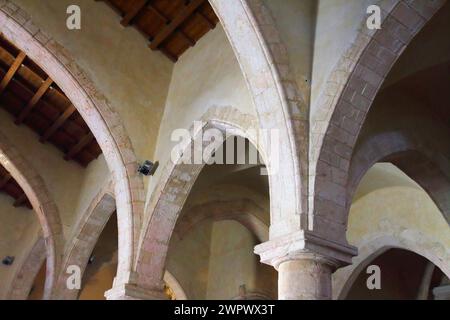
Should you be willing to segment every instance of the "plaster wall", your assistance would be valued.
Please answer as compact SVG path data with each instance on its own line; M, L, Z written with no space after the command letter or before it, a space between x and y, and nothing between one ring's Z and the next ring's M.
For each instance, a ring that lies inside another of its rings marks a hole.
M229 299L237 297L240 293L239 288L244 285L247 293L262 293L267 296L276 297L276 272L269 267L261 264L258 256L253 253L253 249L257 242L255 238L250 231L236 221L225 220L214 223L212 233L209 266L207 294L206 299Z
M311 114L313 119L317 106L318 99L327 82L328 78L341 57L356 38L358 31L367 16L366 11L368 6L380 3L380 1L368 0L319 0L317 8L317 18L315 34L314 52L312 74L311 103Z
M294 78L303 95L305 102L309 102L313 60L314 37L316 17L317 0L285 0L281 1L273 0L263 0L264 3L270 10L274 19L282 40L287 49L287 53Z
M167 261L167 269L178 281L189 299L198 300L206 299L207 295L210 250L212 229L213 225L212 221L204 221L197 226L193 231L188 233L183 239L176 237L172 237L169 249Z
M130 137L138 159L152 158L171 75L173 63L159 52L151 51L145 38L134 28L123 28L116 13L104 3L88 0L45 0L41 1L29 0L16 0L17 4L31 15L33 21L47 32L70 52L80 66L84 69L100 91L107 97L112 106L120 115L124 125ZM69 30L66 26L67 15L66 10L69 5L78 5L81 9L81 30Z
M209 108L214 107L223 108L232 106L245 114L257 115L240 68L224 31L220 24L198 41L195 47L191 48L179 59L174 68L166 105L159 133L157 149L155 159L159 161L162 168L170 159L172 148L177 142L171 142L171 135L173 130L181 128L189 129L195 121L199 121ZM164 170L158 170L151 180L150 194L154 186L158 181L160 173Z
M34 244L38 231L40 227L36 215L33 210L23 207L15 208L13 205L14 199L2 193L0 196L0 248L0 260L7 256L12 256L15 258L14 263L10 266L6 266L0 263L0 298L4 298L8 291L12 279Z
M15 146L23 156L34 168L43 179L59 210L65 237L70 232L76 221L76 217L83 213L90 202L89 198L96 194L100 189L109 175L103 156L93 161L86 170L74 161L65 161L63 158L63 153L54 146L50 144L40 144L38 137L32 130L25 126L16 126L13 121L12 116L2 109L0 109L0 128L9 141L13 141ZM9 236L4 234L5 237Z
M384 163L375 165L363 178L356 194L360 196L352 205L350 211L347 235L349 243L358 247L369 241L383 235L390 235L395 238L402 239L410 239L419 246L422 251L435 254L444 266L450 261L450 227L435 204L423 189L393 165ZM391 175L394 170L396 175L404 176L397 185L391 183L380 188L372 188L381 180L386 180L386 177ZM349 276L347 269L352 270L351 265L334 273L333 282L339 285L347 281L341 278ZM361 189L371 191L361 196ZM410 182L410 187L405 184L406 180ZM377 244L372 244L375 248Z

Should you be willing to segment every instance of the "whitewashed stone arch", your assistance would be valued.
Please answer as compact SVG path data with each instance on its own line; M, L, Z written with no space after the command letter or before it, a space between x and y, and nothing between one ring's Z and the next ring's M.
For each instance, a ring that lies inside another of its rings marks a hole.
M75 265L80 267L81 275L83 275L89 259L105 226L113 214L116 210L116 204L112 190L112 183L110 183L100 191L93 200L75 229L75 233L72 238L64 257L60 274L58 279L55 297L60 300L76 300L79 294L79 290L68 290L66 282L69 275L66 272L69 266Z
M102 150L114 180L115 192L117 203L117 211L119 222L119 274L125 278L116 280L120 282L127 282L133 262L138 241L141 219L143 214L144 202L143 182L137 171L137 160L130 141L118 114L111 107L105 98L78 65L67 50L54 40L44 31L35 25L28 14L13 2L7 0L0 2L0 31L11 41L42 68L58 85L68 97L86 122L94 135Z
M346 209L342 211L341 215L346 215L349 211L354 194L361 180L370 168L378 162L385 161L390 161L424 189L432 199L440 210L447 222L450 222L450 200L448 197L450 190L450 180L444 173L435 159L445 159L445 156L430 148L430 144L425 139L421 139L413 134L415 132L401 131L391 131L377 134L369 137L366 141L362 142L352 159L352 163L349 172L349 179L347 183L346 196Z
M265 210L259 206L251 199L244 198L239 200L217 201L212 201L191 207L184 212L183 217L176 225L175 232L178 237L182 238L196 226L203 221L208 220L216 221L231 220L236 221L248 229L257 239L261 243L269 240L269 227L265 222L261 220L259 212L263 212Z
M366 27L364 22L358 37L341 59L331 76L321 100L319 116L322 120L314 119L311 148L311 193L314 197L309 209L315 220L314 227L319 233L330 236L341 242L345 242L346 214L341 214L345 209L345 192L352 154L363 123L369 110L387 75L404 50L411 42L414 37L445 3L446 0L427 1L417 0L395 0L380 2L383 13L383 22L381 30L370 30Z
M17 271L11 284L11 286L5 299L12 300L25 300L27 299L32 288L37 275L39 272L45 261L47 256L45 239L40 235L27 255L24 262Z
M279 217L270 226L271 238L282 236L308 226L307 207L307 192L308 180L307 165L308 143L308 117L306 105L296 83L293 79L286 48L282 41L270 12L261 0L209 0L212 6L220 20L237 58L251 94L258 116L259 126L264 129L274 129L279 131L280 139L280 149L279 166L281 170L275 175L271 177L271 183L284 191L271 194L271 213ZM272 165L270 157L266 163L270 173ZM262 143L267 147L267 142Z
M149 217L144 226L136 268L136 277L134 285L151 292L162 292L164 284L163 277L168 249L170 240L180 213L195 182L205 164L183 164L180 157L174 164L171 159L164 169L153 193L148 206ZM240 136L248 139L262 155L265 160L265 153L258 141L252 134L254 126L254 120L251 116L247 116L232 108L211 108L203 118L203 128L197 128L197 132L193 132L195 125L191 129L191 136L195 139L204 131L211 128L217 129L228 135ZM195 145L191 141L181 150L191 150L193 155ZM271 222L276 219L271 211ZM270 188L274 187L269 175Z
M450 253L442 244L436 243L419 232L414 230L410 230L395 234L378 234L364 240L358 247L359 255L354 257L352 265L338 271L333 277L333 299L345 299L354 282L358 276L374 259L390 249L395 248L407 250L415 253L427 259L437 266L448 278L450 275Z
M56 275L59 269L60 265L63 247L63 235L62 226L57 206L54 202L43 180L33 167L8 140L0 131L0 163L11 175L14 180L18 183L25 193L31 204L38 218L42 230L43 238L45 242L47 263L44 299L51 299L52 292L56 279ZM19 288L20 284L13 284L14 290L13 295L18 294L20 295L19 290L26 290L26 288Z

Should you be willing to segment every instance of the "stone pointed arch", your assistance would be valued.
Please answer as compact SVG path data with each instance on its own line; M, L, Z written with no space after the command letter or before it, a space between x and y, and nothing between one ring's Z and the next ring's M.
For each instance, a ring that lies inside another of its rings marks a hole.
M381 2L384 18L381 30L369 30L363 26L355 42L341 60L331 78L326 95L333 99L327 99L325 110L327 114L326 119L321 125L315 125L317 131L316 135L323 137L318 139L317 145L311 147L312 152L311 161L313 179L310 183L314 197L312 205L309 209L314 218L314 227L318 232L341 242L346 242L345 234L346 228L346 214L341 214L345 209L346 202L345 195L346 183L349 172L350 162L357 139L367 114L385 78L404 50L416 35L444 4L447 0L427 1L415 0L411 1L403 0Z
M44 299L51 298L52 293L56 279L56 275L60 265L63 247L63 233L62 226L57 206L52 199L43 180L30 163L28 163L15 147L11 144L5 136L0 131L0 164L7 170L20 186L23 190L28 198L38 218L42 231L45 244L47 261ZM18 292L18 288L16 284L14 292Z
M401 233L403 234L379 234L365 240L359 247L359 255L353 259L353 264L343 269L338 271L333 280L333 299L345 299L354 282L358 276L374 259L390 249L394 248L407 250L415 253L427 259L440 268L443 273L450 278L450 268L448 251L440 245L434 242L418 231L408 231L413 234Z
M244 198L239 200L223 201L212 201L191 207L186 211L185 216L177 225L175 231L178 236L182 238L198 224L208 219L213 221L232 220L236 221L248 229L261 243L269 240L268 225L260 219L261 214L257 213L265 211L253 201L250 199Z
M129 138L119 116L111 107L104 96L99 92L89 78L76 63L68 51L32 22L29 15L25 11L9 0L5 0L0 3L0 32L22 50L44 70L58 85L64 92L76 108L91 130L102 150L114 180L115 192L117 203L117 211L119 223L119 254L118 273L126 278L130 273L132 267L138 240L141 219L144 207L144 188L142 179L137 172L137 161ZM120 282L127 282L129 279L116 279Z
M31 290L36 277L38 273L46 259L47 256L45 239L40 235L29 252L26 257L25 260L17 271L12 282L8 293L5 299L12 300L26 300Z
M55 297L60 300L76 300L80 290L69 290L66 285L68 275L66 271L70 265L75 265L79 267L82 275L83 275L89 259L94 249L100 235L111 216L116 210L116 204L112 189L111 183L101 190L92 201L88 208L75 229L75 233L72 238L64 257L55 292Z
M282 41L270 12L261 0L210 0L211 5L219 18L237 58L252 97L259 119L259 126L263 129L273 129L278 131L280 140L284 142L280 144L278 160L268 158L266 164L270 173L273 162L278 161L278 172L270 177L271 183L284 193L270 193L271 203L271 213L279 218L272 221L270 228L271 239L307 227L307 191L308 182L307 165L308 143L308 119L306 105L292 76L286 48ZM264 145L269 145L265 140Z
M181 156L175 162L169 161L161 175L159 182L152 194L148 207L149 213L148 220L144 226L136 268L136 277L134 285L145 290L159 294L162 290L164 285L163 278L167 254L170 240L177 221L189 193L205 164L183 164ZM207 129L218 129L222 134L240 136L248 139L264 157L265 153L257 138L253 134L255 125L252 117L247 117L233 108L212 108L205 114L202 129L194 125L191 129L191 135L193 139L182 148L184 154L189 150L193 153L196 147L194 142ZM271 211L271 220L277 219L273 215ZM269 180L270 188L274 187Z
M345 216L350 208L354 194L362 178L372 166L381 161L390 161L423 188L435 203L447 221L450 222L450 200L448 197L450 190L450 179L441 168L439 164L433 159L445 159L445 156L430 148L430 143L427 141L415 136L414 132L404 131L391 131L382 133L372 136L361 144L352 159L352 163L349 172L349 179L347 184L346 209L340 213Z

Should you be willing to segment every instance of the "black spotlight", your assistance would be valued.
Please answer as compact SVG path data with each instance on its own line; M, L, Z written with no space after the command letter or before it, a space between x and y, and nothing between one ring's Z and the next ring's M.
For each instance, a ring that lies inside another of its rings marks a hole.
M91 255L88 261L88 264L92 264L94 262L95 258L95 256L93 255Z
M159 165L159 162L157 161L154 163L148 160L146 160L143 164L138 167L138 172L146 176L152 176L155 172Z
M15 257L10 256L6 256L2 261L2 264L8 266L12 265L14 261Z

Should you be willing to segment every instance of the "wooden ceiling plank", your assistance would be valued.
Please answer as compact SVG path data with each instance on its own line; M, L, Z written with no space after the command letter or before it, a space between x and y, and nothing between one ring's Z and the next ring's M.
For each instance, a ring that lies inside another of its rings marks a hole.
M159 50L167 57L173 62L177 62L178 58L168 50L166 48L162 47L160 47Z
M17 56L7 72L3 78L0 83L0 94L2 94L5 89L12 79L17 71L19 69L23 62L26 57L26 54L22 51L20 51L20 52Z
M215 24L207 17L202 13L203 12L198 11L197 10L196 15L201 18L201 20L205 22L211 30L215 28Z
M8 173L8 174L3 177L0 181L0 189L2 189L9 183L12 178L11 174Z
M150 45L150 49L154 50L158 49L161 44L188 18L203 4L205 0L194 0L188 3L190 4L185 5L182 11L168 24L156 35Z
M71 104L60 116L44 133L40 139L40 142L44 143L62 126L65 122L76 110L76 108Z
M197 43L192 39L181 30L178 30L178 34L181 35L181 36L191 47L195 45Z
M71 160L75 156L85 147L90 143L91 143L94 138L92 132L90 132L84 136L75 146L73 146L65 156L64 159L67 160Z
M150 1L146 0L137 0L134 5L131 9L131 10L127 12L121 21L121 24L125 27L129 26L132 22L133 20L141 11L147 4Z
M149 4L148 7L148 9L156 15L163 23L168 24L169 22L169 18L168 18L159 10L151 4ZM181 30L178 29L177 31L181 36L189 45L189 46L193 46L197 43L194 40L189 37L186 33Z
M51 85L52 85L53 81L49 76L42 84L31 100L30 100L26 106L21 112L15 122L19 126L31 112L43 96L47 91Z
M151 4L149 6L148 4L148 9L153 13L161 20L166 24L169 22L169 19L159 10Z

